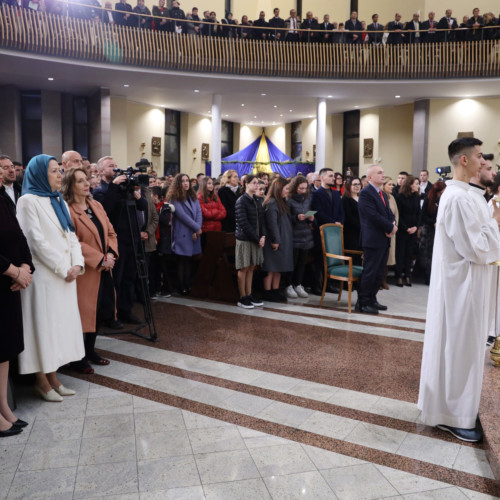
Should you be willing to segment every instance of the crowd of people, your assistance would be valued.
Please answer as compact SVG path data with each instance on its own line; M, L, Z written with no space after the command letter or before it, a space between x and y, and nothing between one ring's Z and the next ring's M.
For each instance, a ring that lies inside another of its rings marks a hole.
M467 286L467 278L448 289L438 280L457 280L453 260L443 261L443 251L467 255L493 287L492 272L484 266L500 247L500 238L494 220L500 220L500 210L492 200L500 191L500 174L495 174L492 155L481 154L477 140L465 138L450 146L450 158L456 169L454 181L447 186L442 179L432 184L427 170L422 170L418 178L401 171L395 184L378 164L370 167L361 179L323 168L319 172L285 178L276 173L261 171L240 176L235 170L227 170L217 179L200 174L192 179L184 173L160 178L151 170L147 173L119 170L113 157L107 155L93 164L75 151L66 151L60 160L44 154L33 157L25 168L0 154L0 305L5 324L0 345L0 438L20 433L29 424L15 417L7 402L8 363L17 357L20 374L35 374L35 392L47 402L61 402L76 391L61 384L56 371L64 365L80 373L93 374L92 364L104 366L110 363L95 351L96 334L102 326L120 330L125 324L142 324L132 312L136 301L138 247L146 258L150 296L189 295L198 256L202 255L209 232L235 233L234 267L237 272L238 306L248 310L272 302L307 298L310 293L322 295L324 256L320 241L320 225L333 223L343 225L345 248L364 251L358 262L363 268L355 310L373 315L388 308L377 301L378 290L387 287L387 267L395 265L396 286L412 286L412 272L421 264L423 280L429 282L431 261L438 308L448 294ZM420 404L424 420L465 440L478 440L482 436L470 423L476 418L447 418L442 401L436 402L426 390L430 372L438 365L434 355L426 358L427 347L451 328L450 340L461 330L448 306L436 312L436 321L447 321L437 332L427 334L423 360L432 367L423 371ZM461 225L468 218L481 217L485 224L462 230ZM449 202L456 195L465 197L464 205L449 209ZM473 407L477 407L479 378L475 378ZM446 199L446 219L441 215L440 199ZM470 268L461 255L455 266ZM490 316L486 315L480 334L488 329ZM256 271L262 279L260 287L253 282ZM467 352L482 352L475 343ZM135 166L150 165L145 159ZM454 242L443 247L443 240ZM433 248L439 258L432 259ZM487 241L496 241L494 249ZM469 232L479 232L476 239Z
M179 1L173 0L167 9L165 0L161 0L150 10L143 0L138 0L134 8L125 0L121 0L113 5L110 0L105 0L103 6L99 0L80 0L76 2L63 2L59 0L0 0L2 4L60 15L65 15L110 24L183 34L246 39L358 44L362 43L379 44L397 44L406 43L491 40L500 38L500 19L492 11L480 14L480 8L474 8L471 15L464 15L460 21L453 17L452 9L447 9L442 17L436 18L435 12L430 11L425 19L421 19L419 13L414 13L411 20L404 22L400 13L395 13L394 19L384 23L376 12L364 20L358 18L358 13L354 10L345 22L331 20L329 14L324 14L321 19L310 11L300 20L295 9L291 9L285 19L280 16L280 8L274 8L272 17L267 17L265 11L260 11L257 19L251 20L248 15L243 15L240 21L234 18L231 12L226 12L219 20L215 11L206 10L201 14L196 6L186 12L181 9Z

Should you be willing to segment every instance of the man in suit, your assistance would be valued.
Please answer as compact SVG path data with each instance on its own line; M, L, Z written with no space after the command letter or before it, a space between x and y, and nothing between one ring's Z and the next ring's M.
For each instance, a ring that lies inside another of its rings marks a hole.
M320 40L320 36L321 34L317 32L311 30L318 30L320 29L316 19L313 18L313 14L310 10L306 14L306 19L302 22L300 26L302 30L308 30L301 33L301 41L306 42L316 42Z
M401 171L398 175L397 182L393 189L392 194L395 198L398 193L400 188L403 184L409 174L405 171Z
M428 170L424 169L422 170L421 170L419 175L420 185L420 189L421 199L424 200L430 190L432 186L432 184L429 180L429 174Z
M479 8L473 8L473 15L467 22L467 26L469 29L465 38L469 41L475 41L482 40L482 28L484 24L484 17L479 15Z
M360 191L358 205L361 228L361 243L364 254L363 272L358 290L358 300L355 307L356 311L371 314L378 314L380 310L386 310L387 306L379 304L376 296L380 287L387 262L391 236L397 232L394 215L389 207L389 201L382 188L385 180L385 176L383 168L377 164L368 168L367 172L368 186Z
M290 17L286 20L286 24L289 29L286 34L286 40L290 42L296 42L300 40L300 36L298 30L299 26L299 22L297 18L297 13L295 9L290 9Z
M373 45L381 45L382 41L384 27L379 21L379 15L375 13L372 16L372 23L367 26L367 32L369 32L369 39Z
M330 24L330 17L327 13L326 15L325 13L323 22L319 25L319 29L323 30L325 34L322 34L321 41L325 43L332 43L333 39L333 34L332 32L335 28L334 24Z
M12 201L14 209L21 194L21 186L16 180L16 171L13 163L9 156L5 155L0 155L0 175L3 175L3 186L8 197Z
M402 31L404 27L401 21L401 14L396 12L394 21L388 22L388 31L390 31L387 41L387 44L400 44L404 43L405 39L405 35Z
M321 286L323 279L323 259L320 232L319 227L324 224L333 223L344 224L344 214L340 191L332 190L335 183L334 171L330 168L324 168L319 171L319 176L321 180L321 186L315 191L311 192L311 209L317 212L315 215L315 224L314 239L315 243L314 252L314 279L313 294L317 294L321 295Z
M253 38L257 40L267 40L269 34L268 30L264 29L253 29ZM254 27L264 28L269 26L265 18L265 12L260 10L259 18L252 23Z
M280 8L274 8L274 17L268 20L268 24L270 28L286 28L285 21L279 16L280 12ZM276 29L271 31L271 37L269 38L280 41L284 39L285 32L280 29Z
M121 0L115 4L115 12L113 12L114 21L116 25L130 26L134 26L134 16L131 15L133 10L130 4L127 3L126 0Z
M445 16L441 18L438 24L438 30L448 30L446 31L439 31L438 35L440 41L455 41L455 34L454 30L458 28L458 24L456 19L452 17L452 9L446 9Z
M414 13L411 21L407 22L405 26L405 30L408 31L406 38L406 43L420 43L422 40L422 33L420 33L421 25L418 13Z
M61 159L61 164L63 172L67 170L72 167L83 167L83 160L81 154L76 151L69 150L63 153Z
M424 41L427 43L434 43L438 41L438 34L437 30L438 24L435 18L435 14L432 10L428 15L428 19L422 23L422 29L425 30L423 42Z
M361 32L363 29L361 22L358 19L358 13L352 10L350 18L345 23L345 29L349 31L355 31L359 33L349 33L347 36L347 43L357 44L361 42Z

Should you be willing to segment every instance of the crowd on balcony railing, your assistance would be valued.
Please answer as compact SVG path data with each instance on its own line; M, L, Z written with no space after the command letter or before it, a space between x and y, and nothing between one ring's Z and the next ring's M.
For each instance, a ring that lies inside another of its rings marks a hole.
M357 44L369 43L377 45L382 43L393 44L454 41L472 41L500 39L500 14L497 18L493 12L487 12L481 15L479 8L474 8L471 16L464 15L461 23L454 17L451 9L447 9L444 16L438 19L433 11L429 12L426 19L422 21L419 13L414 13L411 20L403 22L401 13L395 13L394 19L386 23L380 22L378 13L371 14L371 22L359 19L356 11L352 12L349 19L344 22L331 21L329 14L324 14L322 21L309 10L301 21L295 9L291 9L287 19L280 18L280 9L275 7L272 18L266 19L265 11L260 11L258 19L251 21L248 15L243 15L240 23L229 11L220 21L214 11L206 10L200 15L198 8L194 6L188 13L181 9L179 1L173 0L170 8L165 7L165 0L161 0L150 10L145 4L145 0L137 0L137 5L133 7L125 0L115 3L114 10L111 0L105 0L103 7L99 0L81 0L74 2L55 0L0 0L0 5L5 4L11 6L105 23L172 33L238 39L250 39L280 41L291 41Z

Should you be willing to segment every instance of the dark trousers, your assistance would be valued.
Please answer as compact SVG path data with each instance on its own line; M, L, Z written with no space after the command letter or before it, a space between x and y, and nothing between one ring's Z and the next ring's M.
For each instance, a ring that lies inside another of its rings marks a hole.
M137 270L134 252L133 244L119 244L119 258L113 271L113 275L117 296L117 309L118 317L126 318L131 313L134 302L134 292Z
M408 279L411 275L411 265L414 252L416 248L417 236L417 232L412 235L403 233L399 236L396 232L396 278L400 278L404 272L404 274Z
M294 270L292 276L291 285L296 286L301 285L303 281L305 268L309 251L304 249L294 248L293 250Z
M382 281L387 262L389 251L389 246L386 248L363 248L364 256L363 267L363 271L358 290L358 303L360 306L373 305L376 301L376 296Z

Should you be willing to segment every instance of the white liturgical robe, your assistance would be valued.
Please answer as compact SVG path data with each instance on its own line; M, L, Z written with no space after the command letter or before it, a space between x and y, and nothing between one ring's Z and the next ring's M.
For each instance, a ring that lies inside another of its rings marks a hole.
M486 341L491 319L494 314L495 290L495 267L488 264L500 259L500 234L497 222L490 217L484 199L475 189L462 181L449 181L440 201L436 226L420 382L418 406L422 412L421 419L423 423L434 426L440 424L467 429L475 428L479 408L485 357Z

